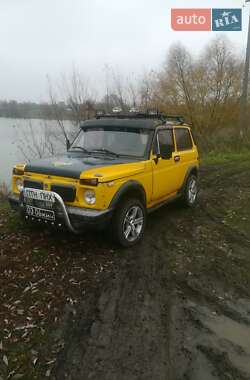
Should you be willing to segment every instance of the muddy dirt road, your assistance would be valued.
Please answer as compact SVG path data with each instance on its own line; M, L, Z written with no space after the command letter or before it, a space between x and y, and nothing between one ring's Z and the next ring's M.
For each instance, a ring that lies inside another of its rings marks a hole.
M201 189L199 204L194 210L187 210L173 204L158 211L149 218L145 239L141 245L130 250L119 251L117 269L113 276L105 280L97 291L81 304L81 309L73 323L69 316L65 324L64 336L66 344L57 366L57 379L147 380L186 379L194 380L225 379L250 379L250 303L249 299L250 287L250 162L244 162L240 164L215 166L203 169L201 179Z
M149 217L144 241L134 249L122 250L117 247L102 234L77 237L26 229L19 233L20 227L15 218L8 215L7 206L2 211L0 221L0 294L2 302L0 306L0 379L10 379L19 374L25 380L41 379L74 380L235 380L250 379L250 160L208 166L202 169L199 203L195 209L184 209L176 204L162 208Z

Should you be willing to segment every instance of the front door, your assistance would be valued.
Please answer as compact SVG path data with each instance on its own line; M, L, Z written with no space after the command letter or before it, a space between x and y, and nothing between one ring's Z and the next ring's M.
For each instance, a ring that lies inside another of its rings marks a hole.
M174 144L173 133L173 129L162 129L158 131L156 138L155 143L154 153L159 153L161 157L158 158L158 161L154 159L152 160L153 170L153 202L163 200L169 196L176 193L178 189L178 178L177 174L175 170L175 164L173 156L175 154L170 154L171 158L161 158L165 155L163 154L166 150L174 153L175 149Z
M174 156L175 161L176 165L176 172L178 175L178 187L181 188L184 182L186 174L190 165L196 163L197 157L192 141L189 130L189 128L179 127L174 130L175 135L176 145L176 152Z

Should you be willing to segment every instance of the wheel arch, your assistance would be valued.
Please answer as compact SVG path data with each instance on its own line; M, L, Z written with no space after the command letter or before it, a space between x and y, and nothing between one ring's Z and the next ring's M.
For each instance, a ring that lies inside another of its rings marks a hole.
M188 178L192 175L196 175L194 176L198 177L198 172L199 174L198 167L195 165L193 165L189 167L185 175L185 177L182 185L179 191L180 194L183 194L185 190L186 185Z
M135 198L140 200L145 207L146 207L146 195L145 191L143 187L139 182L134 180L130 180L121 186L116 193L112 199L109 208L114 209L119 205L121 201L127 198Z
M198 177L198 170L197 166L192 166L188 172L188 177L187 178L191 175L196 175L194 176Z

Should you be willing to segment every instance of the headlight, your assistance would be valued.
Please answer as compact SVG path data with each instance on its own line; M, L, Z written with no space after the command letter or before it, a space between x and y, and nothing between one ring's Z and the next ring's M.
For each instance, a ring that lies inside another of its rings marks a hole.
M19 192L21 192L23 189L23 181L21 179L17 179L16 182L16 186Z
M85 200L87 204L92 205L94 205L96 201L96 196L94 191L90 190L89 190L85 192L84 195Z
M13 169L13 174L16 175L23 175L24 174L24 170L22 167L22 169L15 167Z

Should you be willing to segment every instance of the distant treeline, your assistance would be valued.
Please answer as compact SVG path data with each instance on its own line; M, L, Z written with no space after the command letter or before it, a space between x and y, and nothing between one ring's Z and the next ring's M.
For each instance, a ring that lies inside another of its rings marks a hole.
M54 106L48 103L21 102L18 102L14 100L8 101L0 101L0 117L13 118L25 118L29 119L32 118L53 119L53 108ZM60 113L64 115L65 119L71 118L71 110L68 109L64 102L61 102L56 105L60 111Z
M11 118L39 119L58 120L71 120L77 124L81 121L87 119L94 117L97 110L106 110L110 112L113 107L120 104L114 94L109 97L113 96L116 102L112 99L108 105L102 101L91 100L85 99L81 102L73 101L73 99L68 99L66 104L64 101L55 102L52 98L50 103L18 102L14 100L6 101L0 101L0 117ZM128 106L122 108L128 111Z

